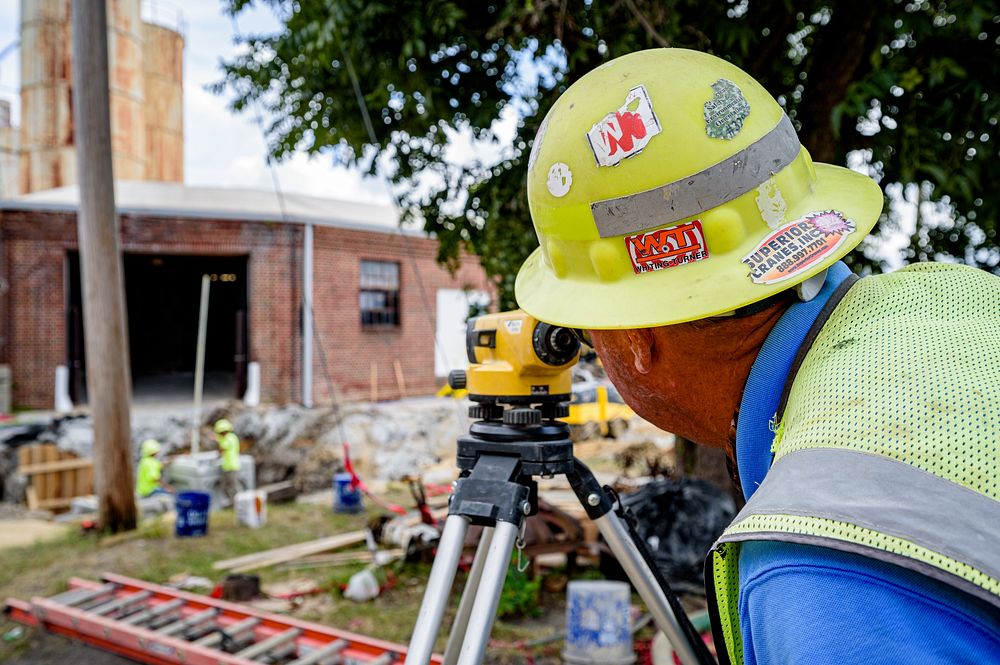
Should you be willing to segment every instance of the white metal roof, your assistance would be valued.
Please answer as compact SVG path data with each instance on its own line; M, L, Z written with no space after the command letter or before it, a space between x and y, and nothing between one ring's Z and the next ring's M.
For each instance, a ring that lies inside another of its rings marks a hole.
M232 188L196 187L176 183L145 181L115 181L116 206L120 214L139 214L151 216L241 220L248 221L304 223L364 230L398 231L398 216L392 206L323 198L298 194L284 193L281 201L274 191ZM79 189L77 184L33 193L0 201L0 210L27 210L76 211L79 203ZM408 228L407 233L423 233Z

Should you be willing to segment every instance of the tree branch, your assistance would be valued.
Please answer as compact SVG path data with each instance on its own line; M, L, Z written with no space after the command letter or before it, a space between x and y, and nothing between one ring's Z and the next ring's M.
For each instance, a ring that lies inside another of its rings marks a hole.
M634 16L640 23L647 33L649 37L662 47L667 48L671 47L671 42L660 34L654 27L646 15L639 10L633 0L624 0L625 4Z

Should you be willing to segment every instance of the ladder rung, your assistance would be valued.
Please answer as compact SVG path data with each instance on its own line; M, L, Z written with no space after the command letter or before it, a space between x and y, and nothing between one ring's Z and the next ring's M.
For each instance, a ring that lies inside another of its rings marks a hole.
M51 599L71 607L77 607L95 599L113 592L118 588L117 584L107 583L96 589L80 590L82 592L68 599L59 600L59 596L68 596L71 592L67 592L67 594L61 594Z
M219 611L214 608L209 608L183 619L179 620L157 629L155 631L164 636L170 636L197 625L216 616Z
M302 631L297 628L292 628L252 645L235 654L237 657L252 660L273 650L296 638Z
M100 615L106 615L123 608L148 598L152 595L150 591L140 591L105 603L89 610L91 612Z
M182 599L174 599L120 620L122 623L130 625L138 625L147 621L154 620L163 616L183 606L184 602Z
M293 640L287 644L273 650L269 653L260 657L259 662L267 664L281 662L294 653L297 647Z
M307 654L302 656L287 665L315 665L327 658L338 654L346 648L350 644L346 640L340 639L321 648L314 650Z
M236 638L240 633L253 628L261 621L254 617L250 617L227 627L219 629L205 636L198 639L193 643L201 646L214 647L222 642L223 634L227 635L231 638Z

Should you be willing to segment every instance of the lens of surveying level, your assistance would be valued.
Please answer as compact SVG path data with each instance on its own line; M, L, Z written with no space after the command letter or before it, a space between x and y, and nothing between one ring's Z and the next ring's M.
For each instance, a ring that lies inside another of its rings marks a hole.
M538 358L547 365L558 366L566 364L574 359L580 347L580 342L570 329L539 322L535 329L533 336L533 347Z

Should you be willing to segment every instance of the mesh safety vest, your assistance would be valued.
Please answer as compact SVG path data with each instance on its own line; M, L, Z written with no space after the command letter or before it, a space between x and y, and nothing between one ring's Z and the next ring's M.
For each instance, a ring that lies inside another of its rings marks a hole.
M740 543L756 539L810 544L859 554L915 570L1000 607L1000 278L965 266L927 263L844 285L817 320L796 358L776 418L772 465L763 482L715 545L706 562L707 587L720 663L743 663L743 649L738 612Z

